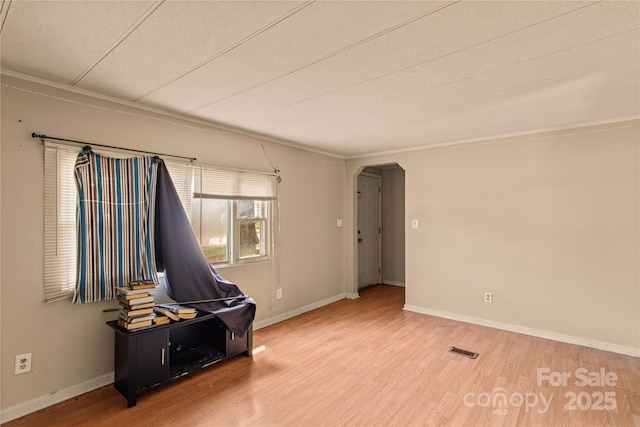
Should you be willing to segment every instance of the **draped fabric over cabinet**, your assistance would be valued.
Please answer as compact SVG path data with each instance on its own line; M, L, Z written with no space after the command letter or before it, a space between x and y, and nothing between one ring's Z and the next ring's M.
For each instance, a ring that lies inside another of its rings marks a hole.
M165 271L168 295L176 301L193 301L237 297L226 301L208 302L189 304L201 310L214 312L225 324L230 331L240 336L244 336L254 319L256 307L255 301L244 295L237 285L222 278L207 261L198 242L164 162L160 160L158 167L156 193L155 246L156 260L158 271Z
M115 287L127 285L131 280L150 279L157 282L153 241L154 229L155 191L157 164L152 157L112 158L93 153L90 149L85 149L78 156L75 167L75 176L78 193L76 218L77 222L77 273L76 288L73 299L74 303L85 303L115 298Z

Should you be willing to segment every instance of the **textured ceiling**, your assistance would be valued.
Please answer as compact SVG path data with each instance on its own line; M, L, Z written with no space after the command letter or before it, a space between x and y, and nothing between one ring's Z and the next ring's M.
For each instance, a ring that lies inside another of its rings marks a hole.
M640 116L640 1L583 2L535 1L442 2L426 1L3 1L0 12L2 69L28 75L235 128L346 157L632 118Z

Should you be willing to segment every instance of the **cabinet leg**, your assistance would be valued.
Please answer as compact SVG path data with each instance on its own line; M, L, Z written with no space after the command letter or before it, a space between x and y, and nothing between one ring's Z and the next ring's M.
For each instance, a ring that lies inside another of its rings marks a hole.
M247 332L247 350L243 354L248 357L252 357L253 345L253 325L251 325L251 326Z
M127 399L127 407L130 408L137 405L136 404L137 396L136 395L130 396Z

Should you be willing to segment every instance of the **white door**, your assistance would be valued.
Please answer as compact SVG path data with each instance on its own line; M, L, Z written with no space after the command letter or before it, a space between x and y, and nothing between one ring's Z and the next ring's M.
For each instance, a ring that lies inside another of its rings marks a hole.
M381 197L381 176L361 174L358 178L358 222L357 227L358 249L358 289L371 284L379 284L381 281L381 224L380 219Z

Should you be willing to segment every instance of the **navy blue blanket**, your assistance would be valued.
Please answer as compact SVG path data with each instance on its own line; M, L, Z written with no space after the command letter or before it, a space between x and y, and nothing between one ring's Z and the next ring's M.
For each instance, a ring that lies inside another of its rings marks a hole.
M159 159L156 193L155 218L155 250L157 271L165 273L168 295L178 303L225 298L231 298L225 301L187 304L201 310L215 313L230 331L241 337L247 332L255 317L256 304L253 299L243 294L237 285L222 278L208 262L203 254L164 162Z

